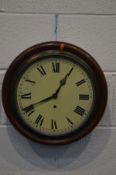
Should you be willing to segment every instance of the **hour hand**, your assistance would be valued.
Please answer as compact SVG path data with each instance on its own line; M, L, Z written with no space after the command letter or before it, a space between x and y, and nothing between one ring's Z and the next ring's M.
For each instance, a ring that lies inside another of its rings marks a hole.
M67 79L70 75L74 68L75 67L72 67L62 80L60 82L60 86L64 86L66 83Z
M58 92L59 94L60 90L62 87L63 86L66 84L67 78L68 77L69 77L74 68L73 66L67 74L66 74L64 78L60 80L60 84L58 88L53 95L54 98L57 98L58 96Z

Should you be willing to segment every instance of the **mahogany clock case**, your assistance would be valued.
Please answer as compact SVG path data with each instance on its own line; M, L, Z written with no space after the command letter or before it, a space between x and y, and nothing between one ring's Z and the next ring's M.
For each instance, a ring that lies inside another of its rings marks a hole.
M69 143L73 141L78 140L90 133L95 127L100 120L102 116L106 106L107 100L107 85L106 80L104 74L102 70L98 64L92 56L82 49L74 45L68 43L55 41L56 42L52 41L51 42L47 42L38 44L31 47L24 51L12 62L7 71L3 82L2 91L2 96L3 106L7 116L10 121L13 125L21 134L30 139L36 142L47 144L54 144L56 145ZM51 56L60 56L64 58L64 59L68 59L76 63L81 65L86 71L91 79L92 82L96 93L95 95L95 99L94 106L91 112L89 119L81 127L74 131L70 133L61 135L62 136L49 136L41 134L36 132L23 122L18 112L17 113L17 108L14 97L15 91L17 85L17 81L18 79L28 66L35 62L39 59L45 59ZM35 57L35 58L31 56L36 55L36 54L40 54L40 58Z

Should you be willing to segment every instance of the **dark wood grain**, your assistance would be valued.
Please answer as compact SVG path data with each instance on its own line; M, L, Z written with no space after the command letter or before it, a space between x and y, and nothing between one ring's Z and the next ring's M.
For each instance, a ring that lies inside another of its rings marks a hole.
M73 141L78 140L90 133L93 130L100 120L104 112L106 106L107 100L107 85L106 80L104 74L102 70L98 64L92 56L82 49L78 47L68 43L62 42L56 42L50 41L52 42L47 42L35 45L21 53L20 55L16 57L9 67L7 71L3 82L2 91L2 100L4 109L8 118L12 124L21 134L30 139L36 142L47 144L53 144L57 145L69 143ZM65 55L66 57L70 57L70 59L78 63L77 57L81 57L80 58L82 62L81 64L86 63L84 64L89 66L92 71L92 79L94 82L97 96L95 104L94 109L91 114L88 121L79 129L69 134L67 134L60 136L52 136L54 137L44 135L37 133L23 123L16 109L15 102L13 99L13 87L15 90L15 78L18 72L21 71L21 67L24 67L29 65L36 60L32 59L32 56L36 54L43 54L43 53L47 54L47 51L51 51L48 53L55 54L53 53L58 54Z

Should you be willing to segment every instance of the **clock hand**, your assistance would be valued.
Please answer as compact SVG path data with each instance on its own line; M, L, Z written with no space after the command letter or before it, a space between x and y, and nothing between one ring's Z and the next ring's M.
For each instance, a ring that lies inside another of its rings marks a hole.
M33 104L33 106L46 102L50 100L58 98L57 97L57 95L53 94L53 95L46 98L40 101Z
M66 81L67 79L70 75L74 68L73 66L67 74L66 74L64 78L60 80L60 86L62 86L66 84Z
M70 70L65 76L64 78L60 80L60 85L53 95L54 96L57 98L59 92L62 86L64 86L66 83L67 78L69 77L74 68L74 65Z
M51 97L49 97L45 99L35 103L31 104L28 106L22 109L23 111L27 113L33 110L35 106L40 104L51 99Z
M38 102L33 104L34 106L48 101L56 98L53 97L55 96L51 96L49 97L48 97Z
M71 76L70 75L72 72L75 66L73 66L67 74L67 76Z

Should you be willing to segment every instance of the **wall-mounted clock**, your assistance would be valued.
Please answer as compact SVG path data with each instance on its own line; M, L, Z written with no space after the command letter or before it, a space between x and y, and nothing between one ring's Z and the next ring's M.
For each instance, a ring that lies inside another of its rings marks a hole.
M2 92L2 96L3 104L5 111L10 121L17 130L22 134L28 138L34 141L47 144L62 144L71 142L79 139L90 133L97 124L101 118L103 114L106 105L107 99L107 86L105 78L103 73L100 67L93 58L93 57L79 47L63 42L48 42L44 43L38 44L28 49L23 52L13 61L8 69L3 82Z

